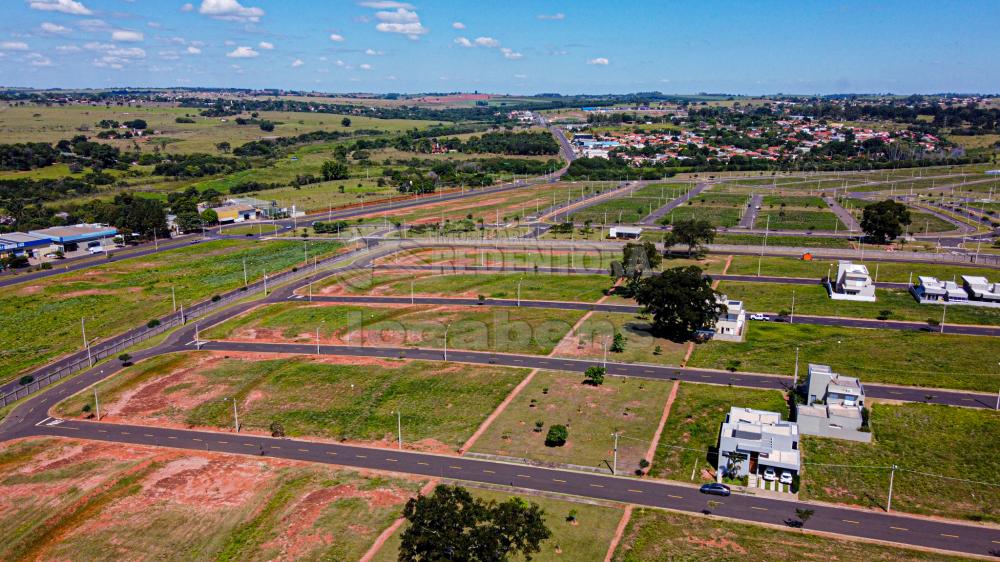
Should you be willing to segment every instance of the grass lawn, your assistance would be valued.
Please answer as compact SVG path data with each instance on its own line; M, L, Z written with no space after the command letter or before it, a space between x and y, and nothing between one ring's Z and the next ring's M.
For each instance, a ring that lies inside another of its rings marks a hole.
M925 234L940 232L948 232L956 230L958 227L951 223L932 214L910 208L911 223L908 229L909 233L914 235Z
M802 493L804 498L862 505L869 507L884 507L889 477L888 469L850 469L822 466L818 464L840 464L879 467L888 467L895 463L902 468L950 477L952 480L930 477L905 470L897 471L894 481L892 509L907 512L978 521L1000 522L1000 485L990 486L963 482L957 479L996 483L1000 459L991 448L982 446L982 436L1000 435L1000 412L923 404L874 404L871 408L871 423L875 439L869 444L807 436L802 439L804 471Z
M221 227L220 234L231 235L244 235L248 234L257 235L261 234L266 235L274 234L278 230L277 226L272 223L257 223L253 224L244 224L229 226L225 226Z
M584 562L602 562L604 558L622 514L622 509L615 507L565 501L541 496L520 496L530 503L538 504L545 512L544 521L553 536L540 544L540 552L531 556L534 562L553 562L570 560ZM374 562L397 562L401 536L408 525L404 524L385 544L374 558ZM507 493L469 488L470 493L475 497L502 502L513 496ZM575 512L576 518L575 523L568 520L570 512Z
M837 260L828 258L815 258L809 262L796 258L774 257L734 256L727 273L741 275L756 275L758 270L758 262L760 262L760 275L765 276L812 278L818 281L829 274L836 276ZM903 283L910 282L912 273L912 282L916 283L918 275L928 275L947 280L964 275L981 275L990 278L997 278L998 270L994 269L970 267L955 264L909 263L864 261L852 260L854 263L866 265L874 280L877 272L877 281Z
M788 408L783 394L777 391L762 390L690 383L684 382L680 386L652 462L651 476L675 480L690 481L694 471L694 481L714 481L706 471L714 473L717 460L715 450L717 446L720 427L731 407L744 407L779 412L787 420Z
M573 464L610 470L613 454L613 434L617 429L622 435L619 441L618 460L619 474L630 474L639 467L639 460L644 456L659 422L672 382L607 377L602 386L583 385L583 374L540 371L531 382L510 404L473 446L475 452L534 459L545 462ZM545 446L545 439L550 427L556 424L566 425L569 437L563 446ZM536 427L539 420L543 424L541 430Z
M247 457L201 454L139 446L54 439L33 439L7 444L0 451L0 479L6 491L0 499L0 519L7 530L0 551L0 558L7 560L30 559L104 559L185 560L358 559L381 531L399 516L407 499L415 494L423 482L410 478L369 476L329 467Z
M401 410L404 443L424 442L453 450L463 443L527 372L521 369L489 366L448 365L416 361L377 361L348 358L341 360L286 358L260 361L233 359L202 353L158 357L136 365L98 385L103 415L114 416L128 421L153 424L165 422L223 428L233 427L232 405L221 397L236 396L240 404L240 424L245 430L270 433L271 422L280 422L288 436L307 436L336 439L395 442L397 410ZM84 391L55 407L64 416L77 415L94 399L91 391Z
M81 272L67 273L25 283L6 289L0 297L0 380L5 380L61 355L82 348L81 317L85 318L88 338L105 338L172 311L171 288L175 291L177 304L184 306L243 285L243 259L245 259L250 282L262 278L265 266L271 274L303 263L303 243L290 241L222 240L202 243L139 258L127 259L93 267ZM340 248L340 244L329 242L311 242L309 246L309 257L329 255Z
M740 218L741 207L730 207L699 205L683 205L673 210L660 221L668 225L684 220L706 220L716 227L732 227L739 224Z
M283 303L260 308L204 332L205 337L219 338L254 339L261 336L308 343L315 342L315 329L320 329L320 339L326 343L347 343L357 345L363 340L363 346L413 346L439 348L444 347L444 333L448 330L448 348L547 355L585 312L577 311L531 308L464 306L348 306L300 303Z
M865 560L875 562L942 561L959 561L967 558L946 556L940 554L792 531L775 530L774 528L639 507L633 514L613 558L614 562L672 562L682 560L717 561L762 560L818 560L839 561ZM789 517L794 517L794 511L789 508Z
M836 372L859 377L865 383L881 382L894 384L996 392L997 364L982 358L1000 357L1000 338L954 335L912 331L882 330L753 322L750 326L744 343L713 341L697 346L688 366L724 369L730 360L740 360L739 370L791 375L794 369L795 348L800 346L800 370L807 363L829 364Z
M847 231L847 228L832 211L827 210L821 211L790 209L786 210L770 209L762 209L756 218L755 227L766 226L773 230L835 231L833 230Z
M685 184L651 184L627 194L617 196L581 210L571 213L571 217L574 222L581 223L589 221L595 224L631 224L639 221L653 211L681 195L690 186Z
M605 344L609 346L615 332L625 335L625 350L617 353L608 351L607 355L608 361L632 363L649 363L671 365L680 365L686 353L686 345L655 337L648 332L649 321L632 314L618 313L594 312L571 337L570 349L562 348L555 355L572 357L603 358Z
M795 314L876 319L882 311L891 311L887 319L924 322L928 319L941 320L943 305L918 304L908 291L891 289L876 289L877 302L838 301L830 298L825 287L818 285L789 285L783 284L722 281L717 289L733 299L744 301L746 308L753 312L771 312L790 311L792 292L795 291ZM946 318L946 323L995 325L1000 324L1000 309L970 306L950 306Z
M766 243L770 246L785 246L815 248L825 248L848 249L852 247L850 241L846 238L839 238L815 236L792 236L768 235ZM765 236L752 234L720 233L715 236L714 243L719 244L729 244L748 245L760 247Z
M829 207L822 197L816 196L799 196L777 195L765 195L762 200L762 212L765 210L769 212L776 207L783 207L807 209L809 208L826 209Z

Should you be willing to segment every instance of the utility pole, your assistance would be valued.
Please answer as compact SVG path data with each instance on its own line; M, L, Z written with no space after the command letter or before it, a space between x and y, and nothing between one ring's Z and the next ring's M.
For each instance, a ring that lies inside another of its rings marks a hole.
M795 364L793 378L792 392L794 393L797 385L797 379L799 368L799 348L797 345L796 347Z
M944 333L945 325L945 320L947 307L946 303L943 307L942 314L942 318L940 324L940 333L942 334Z
M612 472L613 476L617 474L617 464L618 446L618 442L619 434L617 431L613 434L614 440L613 461Z
M93 367L93 359L91 353L90 345L86 335L85 326L85 317L81 317L81 328L83 339L84 344L87 352L88 361L90 366Z
M94 392L95 405L96 413L96 417L97 421L100 421L101 416L100 415L100 407L98 398L98 394L96 386L95 385Z
M242 260L243 266L244 282L244 286L247 287L248 285L248 278L246 262L245 256Z
M173 312L177 312L177 307L175 295L175 289L173 285L171 287L171 292L172 302Z
M320 330L319 326L317 326L316 331L316 354L319 355L320 353Z
M792 299L791 306L790 319L789 323L792 324L794 323L794 317L795 295L795 290L793 290L792 293Z
M895 470L898 468L894 463L891 467L890 479L888 493L888 497L886 511L889 512L891 511L892 496Z
M608 336L605 336L602 343L603 351L603 366L606 370L607 360L607 350Z
M524 279L520 279L518 280L517 289L517 307L520 307L520 303L521 299L520 294L521 296L521 283Z
M267 275L266 270L264 270L263 279L263 288L264 296L267 296Z
M762 260L765 251L768 232L769 230L769 215L766 215L766 221L765 234L762 240L762 244L760 257L758 262L758 266L757 277L760 277Z
M401 410L397 409L395 413L397 414L397 426L398 444L398 448L402 450L403 443L402 445L401 422Z

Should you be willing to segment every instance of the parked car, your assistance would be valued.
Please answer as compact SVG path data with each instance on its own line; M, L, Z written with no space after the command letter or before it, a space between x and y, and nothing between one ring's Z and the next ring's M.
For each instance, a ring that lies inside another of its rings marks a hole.
M705 484L700 487L700 492L704 494L717 495L727 497L731 495L731 491L729 487L720 483L711 483L709 484Z
M766 467L762 475L765 480L769 481L773 481L777 479L777 475L775 469L770 467Z
M783 471L780 476L779 481L780 483L785 484L791 485L793 482L793 474L787 471Z
M769 321L770 317L762 313L754 313L750 314L750 320L765 321Z

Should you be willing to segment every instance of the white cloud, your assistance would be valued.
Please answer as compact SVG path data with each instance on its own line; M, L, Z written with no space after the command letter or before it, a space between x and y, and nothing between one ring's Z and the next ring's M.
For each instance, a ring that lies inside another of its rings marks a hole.
M86 31L91 32L103 31L110 30L110 25L106 22L100 19L84 19L79 22L79 26Z
M57 34L67 33L70 32L70 29L64 26L56 24L49 22L43 22L40 26L41 30L46 33Z
M371 70L372 68L373 67L369 64L366 63L364 64L359 65L359 68L363 70Z
M494 38L490 37L477 37L474 41L476 45L491 48L495 48L500 46L500 42Z
M203 0L198 11L203 15L222 20L246 22L258 22L264 14L264 10L258 7L246 7L240 4L239 0Z
M379 56L383 55L383 52L369 48L365 50L365 54L369 56Z
M156 29L160 28L163 26L158 22L152 21L148 21L147 24L148 27Z
M376 25L376 30L381 32L402 34L413 40L419 39L419 36L427 33L428 31L422 24L417 13L404 7L400 7L394 11L382 11L376 12L375 17L381 22Z
M247 46L240 46L225 55L230 58L251 58L256 57L260 54L258 52Z
M564 13L558 12L560 13L548 14L541 14L536 17L540 20L564 20L566 16Z
M56 51L64 53L75 53L83 51L79 46L70 44L68 45L61 45L56 47Z
M129 30L114 30L111 37L113 41L127 42L138 42L144 39L143 33Z
M259 48L260 48L264 50L273 50L274 48L274 44L269 42L263 41L262 40L259 44Z
M335 61L335 64L339 67L344 67L345 65L344 61L338 59L338 60Z
M146 54L144 49L136 47L130 47L126 48L114 48L106 51L107 55L115 57L128 58L145 58Z
M180 57L176 51L170 50L164 50L157 52L161 59L166 60L178 60Z
M452 28L456 29L461 30L466 28L466 25L461 22L457 21L452 23Z
M30 49L27 43L20 41L5 41L0 43L0 50L9 50L24 51Z
M335 42L342 42L346 39L341 35L336 33L334 33L329 36L330 40L334 41Z
M597 57L599 58L595 58L587 60L586 64L591 65L608 65L610 61L606 58L602 57Z
M81 3L75 0L29 0L29 8L37 10L59 12L74 15L89 15L93 13Z
M31 66L40 67L45 67L52 66L52 61L47 57L38 53L31 53L26 57L30 62Z
M304 65L304 62L300 59L296 59L291 63L291 67L296 68Z
M514 74L513 77L517 79L524 79L528 77L526 74Z
M194 7L192 3L186 3L181 6L180 10L183 12L190 12L194 10Z
M505 47L500 49L503 55L507 59L514 60L518 60L523 58L523 54L512 50Z
M459 45L463 47L470 48L475 47L470 40L464 37L458 37L454 39L454 43Z
M195 46L188 46L186 50L187 54L201 54L201 49Z
M359 2L359 6L375 9L395 9L399 8L413 10L414 6L407 3L389 0L372 0Z

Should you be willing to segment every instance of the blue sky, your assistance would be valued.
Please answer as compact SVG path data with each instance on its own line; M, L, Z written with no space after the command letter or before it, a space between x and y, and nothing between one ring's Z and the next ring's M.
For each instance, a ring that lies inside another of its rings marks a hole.
M247 0L2 0L4 16L0 22L0 85L46 87L162 86L265 87L343 92L480 91L498 93L595 93L657 90L670 93L721 92L737 93L940 92L1000 92L1000 66L993 57L1000 51L1000 3L994 0L953 2L893 1L879 2L762 1L528 1Z

